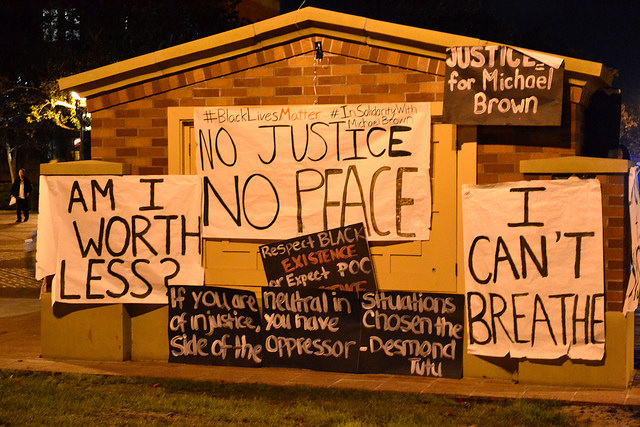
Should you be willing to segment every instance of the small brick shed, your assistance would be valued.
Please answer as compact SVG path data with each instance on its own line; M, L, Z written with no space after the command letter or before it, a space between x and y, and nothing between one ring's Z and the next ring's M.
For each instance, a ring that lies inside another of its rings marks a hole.
M602 64L566 57L562 125L557 127L520 127L458 126L441 123L446 47L495 44L487 41L383 22L309 7L254 24L61 79L60 89L75 91L87 98L87 107L92 116L92 159L129 164L133 175L195 173L193 153L193 108L203 106L379 103L404 102L432 102L432 147L433 229L431 241L371 247L382 289L400 289L401 270L415 283L415 290L464 293L464 277L457 271L462 259L460 192L461 184L483 184L522 180L548 179L559 174L596 175L602 185L607 336L605 362L593 365L563 359L558 363L481 358L465 354L464 375L515 379L521 381L626 387L633 373L633 318L621 312L630 261L626 199L627 161L604 158L584 158L585 116L592 94L611 85L612 73ZM256 254L257 242L206 241L204 247L205 283L239 286L257 286L264 280ZM133 336L130 356L134 359L157 358L137 347ZM317 59L318 44L323 52L323 59Z

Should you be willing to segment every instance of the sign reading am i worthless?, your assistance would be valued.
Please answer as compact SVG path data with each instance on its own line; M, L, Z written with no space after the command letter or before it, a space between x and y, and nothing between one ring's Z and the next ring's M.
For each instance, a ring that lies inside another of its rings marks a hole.
M52 287L53 301L68 303L131 303L166 304L167 285L174 284L202 285L203 271L200 261L201 244L200 221L200 182L195 176L49 176L41 178L41 217L39 221L37 276L55 275Z
M203 236L215 238L285 239L312 232L339 227L360 222L364 223L369 240L428 240L431 212L429 168L430 162L430 109L428 103L404 103L400 104L376 104L200 108L195 110L195 129L198 146L197 166L203 188Z
M463 220L468 319L469 353L473 354L500 357L504 356L553 359L566 355L573 359L601 360L604 355L604 289L601 194L599 181L573 178L566 180L516 182L484 186L463 186Z

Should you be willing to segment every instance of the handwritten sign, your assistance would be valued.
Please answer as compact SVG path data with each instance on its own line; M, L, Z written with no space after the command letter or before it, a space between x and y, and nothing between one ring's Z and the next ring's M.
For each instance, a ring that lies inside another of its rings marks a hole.
M558 126L561 122L563 87L563 61L559 58L530 51L518 50L504 46L464 46L447 48L444 99L444 122L467 125L503 125Z
M276 366L342 372L357 372L360 342L359 316L360 312L356 293L348 292L308 289L263 288L263 302L264 362L266 366Z
M630 225L631 243L631 252L632 270L627 285L623 309L623 313L633 312L637 309L640 298L640 178L640 168L634 166L629 170L628 185L628 204Z
M360 292L366 290L375 290L377 286L364 226L360 223L307 235L280 242L260 246L259 249L269 286L290 287L307 287Z
M169 324L170 362L258 367L271 366L358 373L381 373L453 378L462 378L462 338L464 334L464 295L406 292L368 292L360 293L308 288L262 288L262 317L259 312L254 293L226 288L207 287L169 286Z
M41 207L49 219L37 237L49 253L38 259L40 275L56 274L52 285L53 301L69 303L130 303L165 304L167 288L170 284L201 285L203 281L203 269L201 265L200 192L199 180L193 176L48 176L43 179L47 205Z
M469 354L503 357L508 354L516 358L556 359L566 355L573 359L601 360L604 355L605 322L601 191L599 181L573 178L567 180L527 181L484 186L463 186L463 223Z
M433 377L462 378L462 361L464 313L464 296L460 295L407 292L386 292L367 292L361 295L362 331L361 337L360 372L414 375Z
M428 240L431 214L430 176L430 106L426 103L400 103L396 104L377 104L241 107L212 107L195 109L195 131L198 142L197 166L203 188L203 236L213 238L262 239L286 239L320 230L326 230L360 222L364 223L369 240Z
M204 286L170 286L168 290L169 300L169 322L168 326L170 353L169 351L169 362L254 367L260 366L262 361L262 342L260 313L256 296L253 292L241 290Z

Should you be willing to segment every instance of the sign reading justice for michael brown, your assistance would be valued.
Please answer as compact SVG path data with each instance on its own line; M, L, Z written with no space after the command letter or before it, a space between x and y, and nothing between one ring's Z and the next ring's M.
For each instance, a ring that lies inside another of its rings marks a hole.
M447 49L444 98L444 122L467 125L554 126L560 125L561 121L563 86L563 59L525 50L517 50L504 46L466 46Z

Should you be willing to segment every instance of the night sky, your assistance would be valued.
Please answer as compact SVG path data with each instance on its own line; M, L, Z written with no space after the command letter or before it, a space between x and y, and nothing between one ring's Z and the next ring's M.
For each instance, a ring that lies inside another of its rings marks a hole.
M538 32L558 41L558 45L567 45L575 51L568 55L602 63L607 67L618 71L618 75L614 80L612 86L622 89L623 101L640 104L640 0L610 0L606 1L580 0L537 0L531 1L511 0L491 0L486 3L493 13L529 32ZM546 51L551 53L568 54L562 51L553 52L553 43L549 43L549 47ZM526 48L530 46L520 46Z
M598 62L619 72L611 86L622 89L623 101L640 104L640 0L384 0L281 0L282 13L308 6L327 9L387 21L478 38L502 44L509 44L525 48ZM464 7L476 7L475 11L465 14ZM512 33L513 38L509 37L506 33Z

